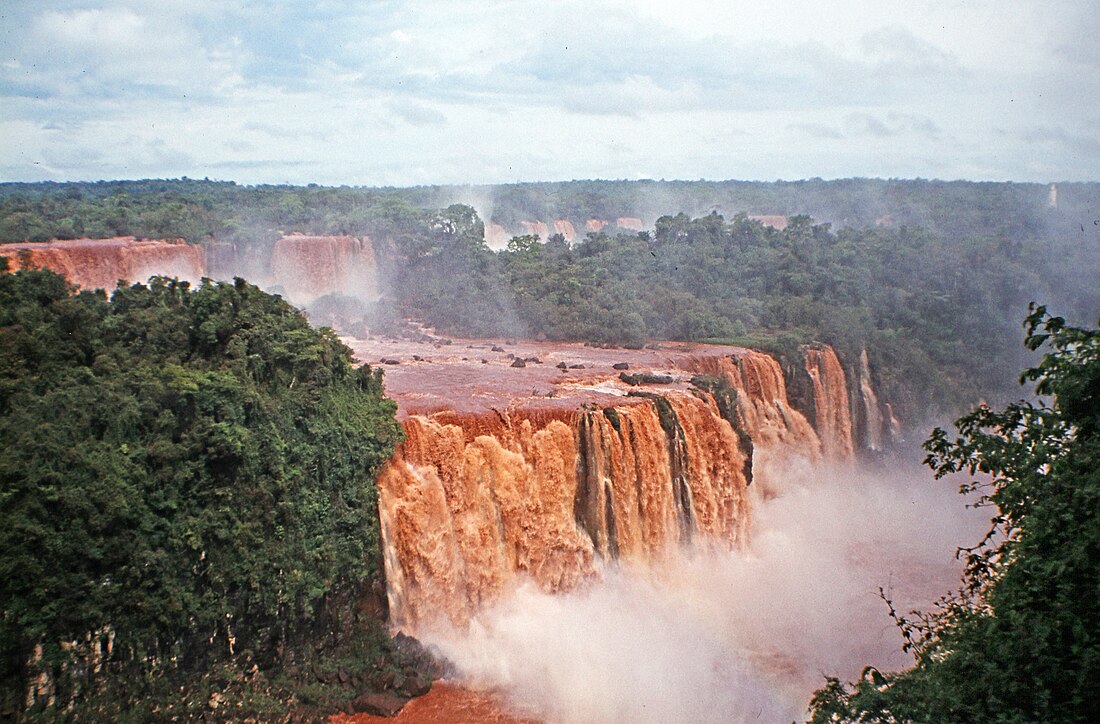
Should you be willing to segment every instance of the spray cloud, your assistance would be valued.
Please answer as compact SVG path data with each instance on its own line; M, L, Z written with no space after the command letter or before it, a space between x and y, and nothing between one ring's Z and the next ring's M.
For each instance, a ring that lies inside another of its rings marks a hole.
M783 721L802 716L812 690L821 684L823 673L854 678L865 663L889 670L910 663L900 650L900 638L877 591L882 585L900 610L927 606L959 581L955 547L980 537L984 516L965 507L950 481L931 482L929 473L903 465L888 471L802 469L778 497L757 502L752 541L744 552L702 548L676 551L660 564L606 568L600 581L568 595L548 595L527 584L477 617L467 632L441 628L424 637L454 663L461 676L473 686L501 689L517 709L552 721L635 722L708 721Z

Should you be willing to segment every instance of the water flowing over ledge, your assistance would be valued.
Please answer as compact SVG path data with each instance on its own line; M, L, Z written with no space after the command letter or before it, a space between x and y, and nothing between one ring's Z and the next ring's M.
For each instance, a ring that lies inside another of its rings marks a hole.
M702 345L663 345L655 349L613 350L554 343L466 341L432 347L405 342L348 340L362 361L387 361L387 390L398 402L407 438L379 476L380 506L391 617L394 627L418 634L436 624L464 627L478 611L530 579L545 593L567 592L599 576L602 565L658 562L683 543L737 549L748 541L754 499L774 495L784 484L779 470L798 461L850 465L854 449L846 373L831 348L821 345L804 348L804 368L813 392L810 419L789 402L783 368L772 356L743 348Z
M119 280L144 282L151 275L173 276L196 283L207 274L204 247L188 244L179 239L141 240L129 236L103 239L80 239L39 243L0 244L0 256L7 257L11 270L29 267L46 268L66 277L69 282L85 289L103 288L109 291L114 289Z

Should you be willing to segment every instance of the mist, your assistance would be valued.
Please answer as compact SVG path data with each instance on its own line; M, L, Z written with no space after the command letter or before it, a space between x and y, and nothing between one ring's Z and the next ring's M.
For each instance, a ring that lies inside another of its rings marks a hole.
M661 564L607 566L600 580L570 594L547 595L529 581L478 616L466 632L442 627L423 637L454 665L459 679L469 686L499 690L518 711L554 722L786 721L804 716L810 696L827 674L853 680L865 664L892 671L913 663L901 650L901 638L878 593L881 586L900 611L928 606L957 585L961 569L954 556L957 547L978 541L988 516L966 506L955 481L937 480L913 463L899 463L886 470L790 470L781 495L756 502L751 541L746 551L731 551L708 545L671 552Z

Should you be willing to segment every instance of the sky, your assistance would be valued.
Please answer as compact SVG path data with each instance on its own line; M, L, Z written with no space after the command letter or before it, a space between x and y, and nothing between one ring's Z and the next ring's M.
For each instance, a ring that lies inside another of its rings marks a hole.
M394 186L584 179L778 179L870 177L1037 181L1100 180L1100 9L1095 0L876 0L766 0L599 0L458 2L210 0L0 0L0 181L79 180L193 177L256 183Z

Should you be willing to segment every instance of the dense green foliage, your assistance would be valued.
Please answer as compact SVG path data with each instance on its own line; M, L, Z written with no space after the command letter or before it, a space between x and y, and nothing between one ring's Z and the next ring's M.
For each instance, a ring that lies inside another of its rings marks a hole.
M1038 395L1052 395L1050 404L1016 403L998 412L983 405L958 421L959 436L954 440L937 428L927 444L929 464L941 475L962 471L981 475L963 490L978 493L980 504L996 507L991 534L967 554L964 587L958 594L943 599L937 612L896 618L917 665L909 670L888 675L869 668L850 689L833 677L813 698L813 721L915 722L1094 722L1100 720L1100 703L1096 689L1100 676L1100 330L1073 327L1039 307L1028 317L1028 348L1048 350L1040 364L1024 373L1023 381L1035 381Z
M1005 383L1045 341L1051 350L1030 376L1053 406L1012 405L999 413L983 408L960 420L959 440L938 431L929 446L939 472L969 469L993 476L981 500L998 508L996 534L969 553L967 587L934 614L898 620L918 665L897 675L871 671L850 688L833 679L815 698L816 720L1014 721L1099 718L1082 694L1097 672L1098 448L1097 333L1033 314L1027 352L1019 349L1013 323L1028 299L1045 298L1077 322L1100 313L1100 184L1059 184L1058 207L1049 207L1046 185L856 179L789 183L614 181L391 189L260 186L185 180L58 184L0 184L0 242L91 236L179 237L206 245L210 274L267 280L272 246L283 232L370 235L379 269L381 301L331 296L315 301L310 314L349 329L405 333L409 317L447 335L518 336L638 346L651 339L715 340L765 348L794 361L799 344L817 340L833 344L849 366L867 348L880 392L903 420L955 410L962 402L1007 392ZM330 333L312 332L298 312L242 282L191 288L164 279L118 291L112 301L90 293L70 296L61 279L38 272L0 276L0 427L6 455L0 462L1 647L4 682L25 674L33 644L44 644L45 667L75 658L59 644L112 628L118 666L170 660L199 665L225 654L229 636L269 661L322 604L370 575L378 541L370 474L392 447L398 432L375 375L351 370L346 352ZM653 232L598 232L572 242L516 235L504 250L488 249L483 223L499 223L514 233L522 220L613 220L624 215L653 221ZM789 215L783 231L763 225L747 214Z
M168 665L199 669L244 650L262 665L277 662L295 633L309 626L325 603L350 593L378 572L379 538L374 472L388 458L400 435L393 403L383 397L381 371L353 367L349 352L330 330L312 330L300 311L240 280L189 288L188 283L154 277L147 286L119 287L109 302L101 291L72 294L64 279L46 270L0 274L0 491L0 678L8 705L35 669L53 672L60 700L90 679L95 641L114 641L109 666L117 672L143 672ZM35 645L43 646L42 661L29 665Z
M398 201L419 209L440 209L457 202L474 206L490 221L515 232L520 221L568 219L581 231L587 218L613 220L622 216L639 217L648 223L662 214L682 212L692 216L723 214L807 215L838 228L859 228L875 225L922 227L936 234L966 237L984 235L1020 240L1078 231L1077 224L1094 221L1100 183L1059 183L1059 213L1050 214L1046 184L888 179L811 179L791 182L610 180L510 184L497 186L425 186L406 188L255 186L187 178L176 180L104 181L89 183L0 183L0 242L135 234L148 237L181 236L195 242L208 238L247 240L275 229L333 233L369 233L375 208Z
M1046 185L858 179L764 183L744 182L585 181L481 187L425 187L390 189L260 186L186 180L57 184L0 184L0 241L88 235L182 236L208 245L208 274L265 280L272 246L282 231L370 235L379 266L382 304L347 298L322 298L309 311L314 318L359 335L365 329L400 332L402 318L414 318L443 334L520 336L637 345L651 339L706 339L751 345L782 353L812 339L832 343L851 366L866 347L881 389L903 419L957 412L959 402L1006 394L1010 373L1031 361L1019 348L1013 323L1029 299L1045 298L1079 322L1100 312L1100 227L1093 223L1100 200L1100 184L1059 184L1058 208L1050 208ZM520 220L568 218L580 230L587 218L655 218L653 233L599 233L572 241L516 236L503 251L492 252L484 241L484 222L500 223L513 232ZM750 219L744 213L794 215L781 232ZM480 204L492 214L484 220L456 200ZM224 242L236 245L224 256Z
M550 338L639 343L647 339L717 339L785 352L813 338L833 344L851 362L863 348L869 349L888 398L910 419L991 392L991 381L1007 379L1025 360L1014 348L1015 326L1008 322L1024 308L1029 294L1074 290L1078 316L1100 310L1100 289L1075 281L1088 268L1100 279L1100 254L1068 244L1015 244L991 236L968 239L944 238L919 229L843 229L836 232L805 217L793 217L788 228L780 232L739 215L729 222L715 213L694 220L682 215L658 218L654 234L593 235L572 247L557 239L542 245L518 238L498 257L515 305L515 312L530 333Z

